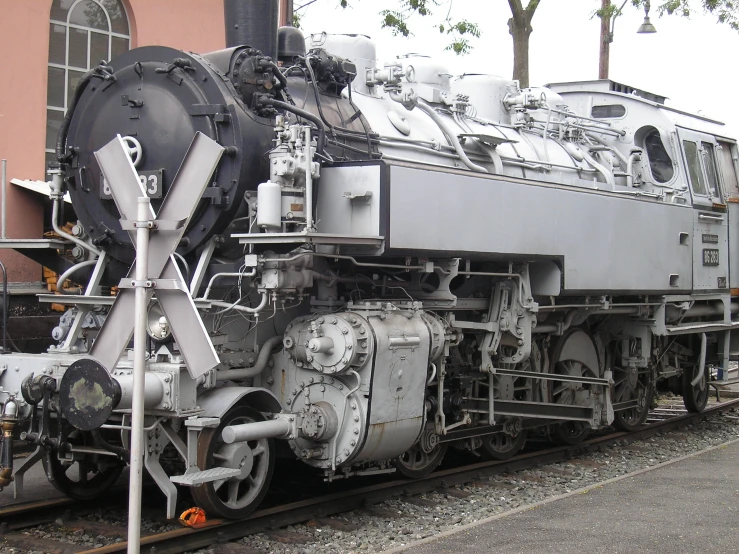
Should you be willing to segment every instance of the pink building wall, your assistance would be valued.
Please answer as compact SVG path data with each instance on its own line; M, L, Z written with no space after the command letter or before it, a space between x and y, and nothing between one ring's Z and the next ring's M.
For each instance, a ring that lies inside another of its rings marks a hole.
M0 85L0 159L8 159L7 214L7 229L9 238L41 238L44 226L43 215L43 197L10 184L12 178L45 180L44 155L46 131L47 77L50 8L52 0L3 1L0 10L0 52L4 53L1 63L3 79ZM222 0L123 0L128 14L133 47L148 45L164 45L196 52L206 52L224 48L225 40ZM0 259L7 267L11 282L36 282L42 280L41 266L12 251L0 250Z

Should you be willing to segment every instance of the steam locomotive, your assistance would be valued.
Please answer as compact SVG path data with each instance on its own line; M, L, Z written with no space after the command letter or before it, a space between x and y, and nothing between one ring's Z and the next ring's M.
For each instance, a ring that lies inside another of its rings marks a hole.
M612 425L631 431L643 424L658 386L681 393L688 411L703 411L715 380L728 380L739 294L737 145L721 123L666 106L663 97L610 81L562 83L521 90L517 82L484 74L453 75L435 59L410 54L378 68L374 43L363 35L302 34L297 29L235 21L226 8L227 36L258 28L253 36L230 37L228 49L199 55L159 46L137 48L91 70L80 81L58 138L51 191L59 261L68 263L59 280L80 283L78 294L42 295L40 300L69 306L53 333L56 344L43 354L5 353L0 359L0 420L3 431L0 485L22 490L24 472L40 460L52 484L69 496L86 500L102 494L115 483L129 459L133 387L129 266L136 260L132 218L122 197L147 195L163 226L151 235L165 237L181 223L171 250L153 238L147 255L151 273L145 390L145 467L168 499L168 516L173 517L179 487L191 487L194 500L211 516L242 517L257 507L268 490L277 454L292 456L324 473L326 480L393 472L416 478L435 470L450 447L502 460L519 452L531 433L545 434L555 442L577 445L592 430ZM59 205L68 190L78 221L71 234L59 227ZM37 450L14 469L13 436L34 444ZM275 22L274 2L251 3ZM121 181L128 167L134 181Z

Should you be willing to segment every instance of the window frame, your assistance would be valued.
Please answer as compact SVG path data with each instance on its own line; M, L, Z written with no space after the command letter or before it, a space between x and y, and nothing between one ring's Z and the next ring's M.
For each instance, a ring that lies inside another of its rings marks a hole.
M662 130L651 125L648 125L639 129L637 133L643 132L639 146L643 151L646 161L645 167L648 171L653 183L660 187L671 187L675 181L678 175L677 164L675 160L675 152L668 149L671 145L670 137L665 135ZM647 145L647 140L649 136L655 134L659 139L662 149L669 160L672 173L669 179L662 181L656 177L653 168L653 159L649 154L650 149ZM667 144L665 144L665 139L667 139Z
M604 120L618 120L625 119L628 114L628 109L625 104L613 103L602 103L598 104L592 104L590 107L590 117L599 121ZM618 107L623 109L623 114L616 116L598 116L593 113L596 108L611 108L614 107Z
M49 111L60 113L64 117L69 105L69 90L70 70L85 74L91 67L82 68L75 65L70 65L69 51L70 45L70 29L77 29L87 32L87 43L86 47L87 65L90 65L92 33L106 35L108 44L107 57L111 57L113 50L113 38L124 39L128 41L127 49L131 50L131 27L130 18L125 3L121 0L117 0L120 6L128 28L128 34L114 32L110 15L107 9L100 0L75 0L66 12L66 21L62 21L52 18L49 14L49 40L51 40L52 26L60 25L65 27L64 64L51 62L47 54L47 74L49 68L61 69L64 73L63 108L49 104L49 96L47 87L47 102L46 106L47 114L46 119L48 133ZM108 27L107 31L76 24L70 22L70 18L75 8L81 3L87 1L92 2L101 8L106 18ZM54 153L54 149L45 148L45 154Z
M723 177L717 156L718 144L716 137L702 132L682 128L678 128L681 156L683 160L686 181L689 186L693 200L693 204L711 206L715 203L723 204L726 193L723 184ZM685 145L686 141L696 144L701 175L706 185L706 194L696 192L693 182L690 176L690 168ZM703 144L710 144L712 153L716 180L716 195L711 190L711 185L706 158L710 154Z

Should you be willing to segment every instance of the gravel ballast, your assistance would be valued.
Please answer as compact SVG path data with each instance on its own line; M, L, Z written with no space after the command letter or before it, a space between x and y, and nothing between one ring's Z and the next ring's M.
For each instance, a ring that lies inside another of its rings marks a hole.
M392 499L375 505L369 510L360 510L288 527L284 537L279 533L261 533L242 539L238 543L266 553L285 554L343 554L359 552L377 552L396 547L527 505L663 463L739 437L739 417L731 413L712 416L703 421L663 435L630 443L626 440L597 452L566 461L512 473L492 476L469 484L423 494L417 497ZM335 529L331 519L335 519L354 529L350 531ZM194 554L218 554L216 549L201 549ZM283 540L295 543L286 544Z
M625 439L596 453L583 455L566 461L506 474L496 475L470 483L411 497L394 498L367 508L291 526L285 529L252 535L237 542L244 547L265 553L288 554L337 554L365 552L377 552L396 547L521 507L656 465L739 437L739 417L733 412L708 417L698 423L655 437L630 443ZM57 522L23 531L29 538L61 541L89 548L95 548L125 540L126 514L121 510L100 510L83 518L78 522ZM176 522L166 523L143 519L142 532L149 534L180 528ZM0 546L0 554L14 554L44 552ZM200 549L195 554L218 554L219 549ZM361 478L357 478L357 485L361 487Z

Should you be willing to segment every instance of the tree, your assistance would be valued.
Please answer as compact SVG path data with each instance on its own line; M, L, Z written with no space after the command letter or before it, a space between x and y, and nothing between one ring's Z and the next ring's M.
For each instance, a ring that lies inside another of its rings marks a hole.
M508 21L508 31L513 39L513 78L517 79L522 88L527 88L529 85L529 38L534 29L531 25L531 21L534 17L534 14L539 6L539 0L529 0L528 5L524 8L520 0L508 0L508 4L511 9L511 17Z
M436 8L446 9L446 16L438 22L434 23L433 27L439 30L440 34L445 35L451 39L445 49L454 52L459 55L466 54L472 49L471 39L480 37L480 30L478 25L466 19L457 20L452 17L453 0L399 0L399 5L397 9L389 9L380 11L381 21L381 27L390 30L394 36L402 36L407 37L413 34L409 25L411 19L417 15L423 17L433 16ZM295 8L293 18L294 26L300 27L300 11L312 4L317 0L309 0ZM347 8L353 0L340 0L341 8Z
M481 33L478 25L466 19L456 20L452 18L453 0L399 0L398 9L380 11L382 28L390 29L394 36L400 35L406 37L411 35L410 21L413 16L431 16L436 8L446 8L446 16L439 22L434 24L441 34L449 36L452 40L445 48L459 55L468 53L472 48L471 40L479 37ZM529 0L525 9L520 0L508 0L512 15L508 22L509 31L513 38L514 54L514 67L513 78L519 80L522 87L527 87L529 82L528 56L529 46L529 37L532 31L531 20L541 0ZM306 0L303 4L295 8L293 18L294 26L300 27L301 11L317 0ZM340 0L340 6L347 8L353 0Z

